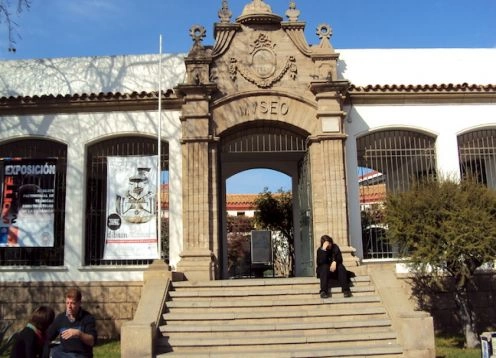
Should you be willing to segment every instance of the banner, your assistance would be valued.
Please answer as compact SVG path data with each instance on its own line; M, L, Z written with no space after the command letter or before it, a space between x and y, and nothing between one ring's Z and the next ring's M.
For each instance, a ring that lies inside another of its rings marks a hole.
M55 183L57 167L57 158L40 159L10 158L0 159L1 177L1 212L0 235L0 247L54 247L54 229Z
M107 157L107 185L106 232L104 254L104 259L109 260L140 259L159 259L157 233L157 207L156 202L157 174L157 156L129 156L127 157Z

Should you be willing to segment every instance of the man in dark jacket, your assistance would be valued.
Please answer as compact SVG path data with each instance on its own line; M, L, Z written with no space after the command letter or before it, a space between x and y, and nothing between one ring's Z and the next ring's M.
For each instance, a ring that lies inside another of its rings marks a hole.
M329 279L336 278L341 286L344 297L351 297L352 295L350 288L347 271L343 263L343 258L339 246L333 242L333 239L327 235L323 235L321 238L321 246L317 251L317 276L320 280L320 295L323 299L328 297Z
M93 358L93 347L96 343L97 335L95 319L89 312L81 308L81 303L82 295L80 290L76 288L70 288L66 294L66 311L58 315L50 326L47 331L47 339L48 341L44 351L45 357L48 357L49 350L48 345L53 339L60 335L61 344L51 350L50 357L57 358L71 357L72 358Z

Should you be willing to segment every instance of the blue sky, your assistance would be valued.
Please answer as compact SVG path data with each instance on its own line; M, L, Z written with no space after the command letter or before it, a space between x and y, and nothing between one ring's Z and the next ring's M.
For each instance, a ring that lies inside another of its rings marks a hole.
M17 24L16 53L8 52L6 29L3 22L0 23L0 60L15 59L155 53L159 51L159 35L163 36L163 51L167 53L184 53L190 49L192 42L188 32L192 25L201 24L208 30L204 44L213 44L213 23L218 21L217 13L222 4L221 0L33 0L30 10L13 17ZM331 40L335 48L492 48L496 47L496 0L305 0L296 0L297 8L301 11L300 20L306 22L306 38L312 44L319 42L314 30L322 23L330 24L334 34ZM257 171L247 175L238 175L228 180L228 193L260 193L266 185L272 191L290 188L289 177L271 174L266 171ZM284 17L290 0L266 0L274 12ZM250 0L228 0L229 6L235 19Z

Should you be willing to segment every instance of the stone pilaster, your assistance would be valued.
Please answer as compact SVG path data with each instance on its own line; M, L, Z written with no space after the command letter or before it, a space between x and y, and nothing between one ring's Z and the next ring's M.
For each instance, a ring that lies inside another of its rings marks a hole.
M215 279L216 268L214 250L216 245L213 243L216 232L214 226L217 201L213 199L215 185L213 179L216 172L215 150L216 146L215 140L210 133L210 115L209 108L210 94L216 89L215 85L209 84L185 84L177 87L177 92L182 95L184 100L182 122L182 148L183 212L184 229L183 234L183 250L180 255L181 259L177 266L177 270L183 273L186 279L194 281Z
M314 245L316 249L320 244L320 237L324 234L330 235L341 248L346 266L354 266L358 263L353 255L355 250L350 245L348 222L348 217L345 158L345 143L346 137L343 122L345 115L343 108L344 95L349 85L348 81L319 81L313 83L311 88L316 97L318 106L317 118L320 122L320 130L309 138L309 151L311 166Z

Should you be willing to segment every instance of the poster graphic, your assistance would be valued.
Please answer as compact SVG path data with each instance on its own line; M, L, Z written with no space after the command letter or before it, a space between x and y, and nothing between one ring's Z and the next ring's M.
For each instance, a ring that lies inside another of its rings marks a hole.
M0 160L1 180L1 198L0 247L54 247L54 229L55 183L57 167L57 158L39 159L13 158L5 158Z
M104 253L104 259L109 260L140 259L158 259L157 220L157 203L156 199L157 177L157 156L130 156L128 157L107 157L107 180L106 237Z

